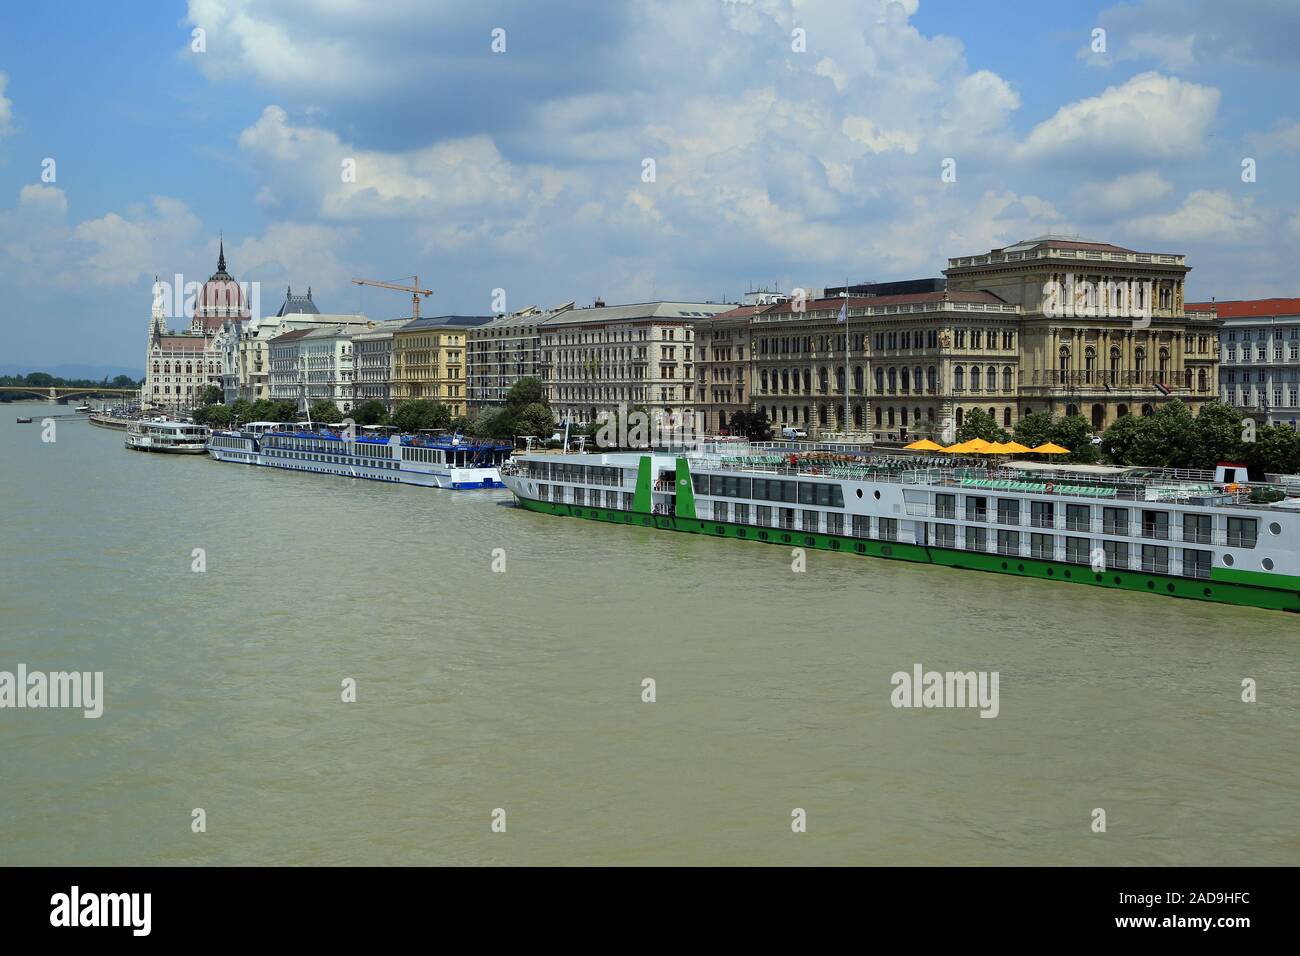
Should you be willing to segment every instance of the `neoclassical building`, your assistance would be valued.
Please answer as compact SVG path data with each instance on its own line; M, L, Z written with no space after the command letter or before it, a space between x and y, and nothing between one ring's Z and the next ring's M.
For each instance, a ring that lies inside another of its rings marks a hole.
M1082 414L1098 432L1127 414L1146 414L1175 396L1195 410L1217 397L1218 342L1213 316L1184 309L1184 281L1189 269L1182 255L1140 252L1109 244L1047 235L979 255L951 258L946 273L949 294L984 291L1019 309L1017 415L1046 410L1055 415Z

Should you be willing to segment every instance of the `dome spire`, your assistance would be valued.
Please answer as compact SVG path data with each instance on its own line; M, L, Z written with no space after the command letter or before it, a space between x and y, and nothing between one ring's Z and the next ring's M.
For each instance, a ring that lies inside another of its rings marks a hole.
M218 272L222 273L226 272L226 264L224 256L224 242L223 235L219 233L220 253L219 251Z

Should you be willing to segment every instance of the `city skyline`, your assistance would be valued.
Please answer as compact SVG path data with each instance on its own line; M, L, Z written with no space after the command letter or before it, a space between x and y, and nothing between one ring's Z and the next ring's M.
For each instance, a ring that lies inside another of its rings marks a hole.
M1280 94L1296 76L1281 39L1300 28L1300 13L1241 3L1230 14L1209 3L1080 4L1066 11L1013 3L995 25L957 3L666 3L590 12L536 11L527 4L331 5L196 0L171 12L105 11L77 3L62 22L20 10L0 43L0 278L10 291L6 363L98 363L136 367L154 276L205 281L223 235L232 276L262 285L262 312L274 309L285 286L312 287L324 310L386 319L407 313L401 295L351 286L350 277L418 275L435 293L429 314L487 314L500 288L508 311L566 301L736 300L753 285L791 287L938 276L948 260L1051 232L1188 256L1188 301L1297 294L1290 253L1300 236L1300 193L1289 173L1300 150L1300 113ZM1243 161L1254 160L1254 181L1243 180Z

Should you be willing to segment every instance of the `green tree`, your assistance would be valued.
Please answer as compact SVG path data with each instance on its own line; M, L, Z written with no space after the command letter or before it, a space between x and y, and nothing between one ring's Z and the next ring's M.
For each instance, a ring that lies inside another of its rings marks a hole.
M418 399L401 403L394 411L391 417L391 423L403 431L410 433L424 429L445 429L451 424L451 413L446 405L428 400Z
M200 404L205 405L212 405L221 403L223 399L223 394L221 388L211 384L205 387L200 398Z
M343 417L335 402L324 399L312 402L309 412L309 417L313 422L328 423L339 423Z
M1263 474L1300 474L1300 433L1288 426L1266 425L1257 430L1255 441L1244 443L1245 461L1251 472L1262 480Z
M388 423L388 413L383 403L376 400L369 400L358 405L353 409L351 417L357 425L382 425Z
M1031 448L1054 440L1055 428L1055 421L1049 412L1035 412L1021 418L1015 426L1014 431L1015 440Z
M512 438L516 435L533 435L543 440L547 439L553 434L555 426L555 419L549 407L541 402L532 402L525 406L518 412L513 423L513 428L509 436L501 436Z
M195 417L197 422L198 411L206 412L206 423L213 428L226 428L231 424L233 417L232 407L222 404L212 404L196 410Z
M1102 450L1115 465L1130 465L1135 464L1140 445L1145 420L1131 415L1126 415L1115 420L1103 434Z
M509 408L517 410L533 404L548 404L542 379L530 376L521 378L514 383L509 390L506 397L506 404Z
M757 411L742 411L733 414L730 421L729 430L732 435L741 435L751 441L762 442L772 440L772 426L767 417L765 410Z
M997 423L996 419L986 411L981 409L973 409L965 414L962 425L956 434L959 442L969 441L975 438L980 438L989 442L1005 442L1009 436Z
M1215 401L1203 405L1196 417L1195 430L1197 436L1195 456L1197 460L1195 467L1212 468L1220 461L1240 461L1244 456L1242 445L1242 421L1245 416L1241 411L1221 402Z
M238 399L231 405L232 419L237 421L242 424L255 420L252 416L253 414L253 404L245 399Z
M109 383L110 387L117 389L134 389L139 387L136 382L126 375L118 375Z

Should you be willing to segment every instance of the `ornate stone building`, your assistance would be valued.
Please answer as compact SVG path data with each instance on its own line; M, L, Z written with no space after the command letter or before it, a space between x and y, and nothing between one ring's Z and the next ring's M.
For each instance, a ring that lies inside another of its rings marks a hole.
M1174 396L1194 409L1217 397L1218 345L1213 317L1184 310L1183 289L1188 268L1182 255L1138 252L1113 245L1046 235L979 255L949 259L948 293L983 291L1019 308L1017 417L1041 410L1057 415L1083 414L1098 432L1126 414L1148 414Z
M743 306L697 321L695 325L697 396L696 411L704 434L732 434L731 421L736 413L750 411L753 398L750 377L752 357L752 317L770 306L762 304Z

